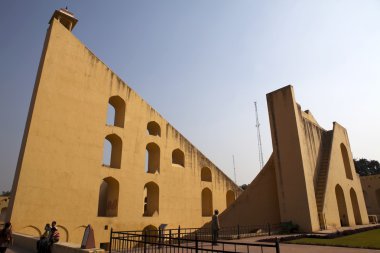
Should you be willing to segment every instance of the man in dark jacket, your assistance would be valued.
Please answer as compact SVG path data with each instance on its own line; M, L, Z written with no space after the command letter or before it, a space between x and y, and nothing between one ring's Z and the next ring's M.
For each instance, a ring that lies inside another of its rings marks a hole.
M214 211L214 215L212 217L212 222L211 226L212 230L212 241L213 245L217 245L217 243L219 232L220 226L218 216L219 212L217 209Z

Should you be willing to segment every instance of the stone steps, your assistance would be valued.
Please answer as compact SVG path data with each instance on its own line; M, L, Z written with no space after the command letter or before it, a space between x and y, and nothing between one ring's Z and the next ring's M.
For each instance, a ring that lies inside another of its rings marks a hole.
M319 168L316 186L315 193L318 211L320 213L324 212L323 211L323 205L328 173L328 169L331 150L332 138L332 131L327 131L329 132L324 133L322 137L322 153Z

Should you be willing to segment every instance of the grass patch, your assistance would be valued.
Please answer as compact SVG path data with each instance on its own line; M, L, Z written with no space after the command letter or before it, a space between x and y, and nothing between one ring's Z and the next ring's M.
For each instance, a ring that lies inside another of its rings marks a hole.
M372 230L360 233L355 234L331 239L313 238L303 238L290 241L288 243L301 244L324 245L327 246L341 246L346 247L363 248L380 249L380 229Z

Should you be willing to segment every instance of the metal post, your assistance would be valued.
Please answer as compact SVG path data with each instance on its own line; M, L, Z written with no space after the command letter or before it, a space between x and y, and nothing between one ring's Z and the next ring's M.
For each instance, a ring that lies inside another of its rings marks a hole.
M240 225L237 225L237 238L240 239Z
M172 234L172 230L170 228L169 233L169 245L171 245Z
M275 241L276 249L276 253L280 253L279 239L280 238L276 237L276 243Z
M158 246L157 248L161 248L164 241L163 238L163 232L164 234L163 229L160 228L159 231Z
M147 247L147 240L146 231L144 231L143 234L143 239L144 243L143 241L144 245L144 253L146 253Z
M110 235L110 240L109 249L109 253L111 253L112 245L113 230L111 226Z
M199 249L198 244L198 237L196 232L195 234L195 243L196 249L196 253L198 253L198 247Z
M178 228L178 246L180 246L180 232L181 234L180 229L180 225Z
M268 234L270 237L271 233L271 225L272 224L268 223Z

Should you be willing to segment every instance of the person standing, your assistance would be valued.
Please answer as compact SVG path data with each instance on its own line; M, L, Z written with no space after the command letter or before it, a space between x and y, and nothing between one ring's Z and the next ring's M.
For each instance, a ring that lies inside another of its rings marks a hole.
M217 245L218 238L219 234L220 227L218 215L219 213L220 212L216 209L214 212L214 215L212 217L212 225L211 223L212 231L212 243L213 245Z
M51 225L51 229L49 237L48 248L48 252L50 253L51 251L51 249L54 243L57 243L59 240L60 235L58 229L56 227L56 221L53 221Z
M6 222L4 227L0 232L0 253L5 253L8 247L12 246L13 242L12 233L12 226L10 222Z
M51 230L50 224L47 223L45 226L45 230L44 234L39 238L41 239L37 241L37 251L38 253L42 253L46 252L47 246L48 248L49 241Z

